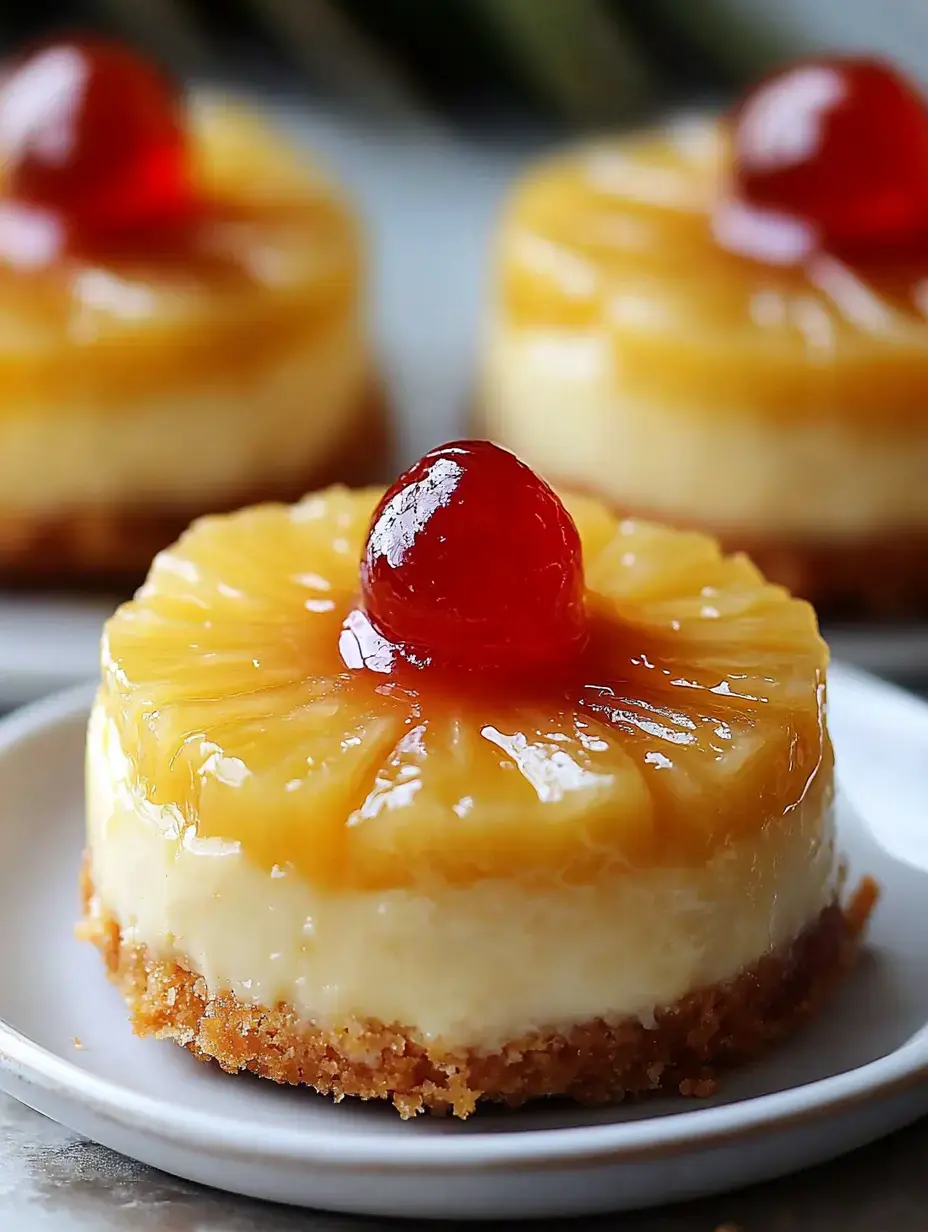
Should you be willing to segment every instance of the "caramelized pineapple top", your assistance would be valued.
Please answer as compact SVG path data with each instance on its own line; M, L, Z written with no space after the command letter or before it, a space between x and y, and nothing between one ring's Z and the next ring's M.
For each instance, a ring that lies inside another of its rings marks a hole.
M39 234L21 235L6 203L0 205L0 415L30 407L49 415L83 395L106 413L110 390L116 406L198 380L213 390L246 379L255 362L287 353L296 338L304 345L358 328L363 252L358 225L344 197L310 158L298 154L256 116L221 99L201 99L193 103L189 117L192 169L199 198L210 204L201 221L182 232L146 233L144 246L117 243L98 254L60 253Z
M200 836L238 840L251 860L268 869L289 864L320 886L390 887L433 882L464 884L485 876L553 876L583 882L615 868L699 863L733 840L767 826L792 825L804 801L820 807L831 795L832 755L823 716L826 654L811 607L766 582L745 556L723 557L712 538L614 518L595 501L565 497L581 537L588 610L597 648L576 680L540 669L518 688L489 671L459 679L350 669L338 652L341 627L358 602L359 559L380 492L332 488L291 507L265 506L200 521L155 561L146 586L109 621L104 640L101 703L114 722L140 794L172 815Z
M746 220L724 209L731 167L728 129L721 123L695 120L635 138L599 142L540 163L517 185L505 215L499 242L499 299L503 321L516 327L593 334L615 349L617 378L625 395L665 399L702 412L750 410L785 417L830 413L899 422L923 415L928 362L928 242L883 251L866 261L814 250L798 261L789 258L789 238L774 231L757 239L770 259L748 258L737 232Z

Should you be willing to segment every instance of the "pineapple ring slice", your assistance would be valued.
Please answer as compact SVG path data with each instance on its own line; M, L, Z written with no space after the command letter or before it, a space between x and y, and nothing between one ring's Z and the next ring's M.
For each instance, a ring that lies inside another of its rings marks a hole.
M730 160L727 128L714 119L694 120L630 137L597 141L540 162L518 182L505 213L498 248L499 305L505 323L550 337L552 331L594 336L614 352L622 397L692 409L695 414L741 413L744 407L783 420L801 420L830 408L844 418L900 424L921 418L928 361L928 329L916 301L925 270L912 269L911 256L861 274L827 254L801 265L767 264L737 255L718 242L713 220Z
M424 676L418 690L374 672L347 672L336 651L341 623L357 599L358 561L379 491L332 488L291 507L269 505L196 522L174 547L157 556L144 588L109 621L103 644L102 705L115 723L139 791L155 806L166 806L200 837L235 840L262 868L291 865L317 885L378 888L516 875L587 881L616 869L701 862L723 844L773 825L799 824L797 804L830 798L832 759L823 717L826 652L811 608L765 580L743 556L723 557L712 538L614 518L595 501L566 497L583 541L588 606L609 629L601 682L591 680L585 707L554 687L521 699L503 691L462 699L441 692Z

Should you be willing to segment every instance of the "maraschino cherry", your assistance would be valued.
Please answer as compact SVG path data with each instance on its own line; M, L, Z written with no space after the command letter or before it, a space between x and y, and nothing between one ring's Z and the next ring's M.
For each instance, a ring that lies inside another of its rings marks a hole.
M893 69L873 59L838 58L799 62L769 77L743 98L732 119L734 204L756 212L763 219L796 220L819 248L834 249L902 243L928 229L928 108L923 97ZM789 227L780 228L788 238Z
M401 475L384 496L373 515L361 567L362 619L409 664L501 672L518 671L573 660L586 644L586 625L580 537L574 522L555 492L513 454L488 442L464 440L435 448Z
M94 237L173 220L188 209L192 200L184 125L173 87L153 65L118 43L95 41L60 41L44 45L14 64L0 79L0 155L5 193L13 202L63 219L71 236Z

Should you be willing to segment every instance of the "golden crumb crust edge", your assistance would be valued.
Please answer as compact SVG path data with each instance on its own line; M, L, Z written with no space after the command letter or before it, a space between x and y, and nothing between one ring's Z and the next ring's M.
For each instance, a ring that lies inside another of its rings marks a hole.
M873 881L863 881L847 907L828 905L785 953L766 956L731 982L696 991L656 1014L653 1028L633 1019L612 1023L596 1018L563 1032L527 1034L490 1054L455 1048L445 1041L424 1041L415 1031L369 1019L350 1018L340 1026L324 1028L300 1020L294 1008L283 1004L270 1008L245 1004L226 991L211 997L202 977L179 962L155 959L145 947L125 942L117 921L95 898L88 868L81 874L85 914L77 932L100 950L109 977L125 998L135 1034L173 1040L202 1061L216 1061L227 1073L246 1071L282 1084L306 1085L339 1101L347 1096L391 1101L404 1119L426 1110L467 1118L482 1100L514 1106L545 1096L565 1096L585 1104L601 1104L660 1090L700 1096L717 1090L719 1071L762 1052L817 1012L839 979L853 965L877 892Z

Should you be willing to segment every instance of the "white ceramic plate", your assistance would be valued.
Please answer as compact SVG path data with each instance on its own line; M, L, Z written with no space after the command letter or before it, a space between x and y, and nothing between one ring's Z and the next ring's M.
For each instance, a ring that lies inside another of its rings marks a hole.
M0 723L0 971L0 1086L38 1110L119 1151L186 1178L250 1195L325 1208L383 1215L481 1217L564 1215L663 1203L772 1177L848 1151L928 1112L928 750L928 705L849 669L835 668L831 692L832 720L845 787L839 834L856 872L871 871L884 886L867 956L826 1015L769 1058L730 1077L719 1096L703 1103L666 1099L591 1112L552 1104L516 1113L488 1112L463 1123L427 1118L402 1124L391 1109L347 1101L338 1106L309 1092L286 1089L200 1065L173 1044L133 1038L118 994L107 985L96 952L73 938L82 829L82 745L89 694L85 689L47 700Z

